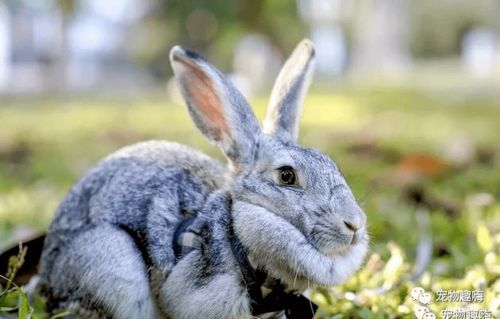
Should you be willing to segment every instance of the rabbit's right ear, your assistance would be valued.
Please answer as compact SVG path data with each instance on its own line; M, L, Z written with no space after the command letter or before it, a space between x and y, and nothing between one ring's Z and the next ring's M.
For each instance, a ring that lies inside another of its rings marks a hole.
M259 125L246 100L227 78L223 75L211 64L195 53L184 49L176 45L170 52L170 61L182 94L187 104L191 116L196 125L207 138L221 148L224 153L237 168L252 161L255 145L255 141L260 131Z
M298 125L301 109L305 95L309 86L311 77L314 67L314 47L312 42L307 39L303 39L297 46L294 51L285 63L279 74L272 91L266 116L264 121L263 132L275 135L295 141L298 135Z

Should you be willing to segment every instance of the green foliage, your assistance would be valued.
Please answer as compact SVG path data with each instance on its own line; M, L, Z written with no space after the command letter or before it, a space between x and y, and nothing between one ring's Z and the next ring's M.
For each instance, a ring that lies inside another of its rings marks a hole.
M314 292L311 297L319 303L321 318L405 318L413 316L415 304L408 295L414 286L420 286L434 293L440 289L484 289L487 295L484 303L467 305L497 311L500 291L500 222L500 151L498 143L499 115L492 99L478 95L471 96L462 92L437 96L407 89L369 88L361 90L345 87L335 94L313 94L307 99L301 124L301 143L325 151L335 159L368 215L371 250L364 267L344 285ZM124 145L153 138L171 140L187 144L220 158L220 152L204 140L191 123L185 107L166 101L163 95L151 95L140 99L128 98L117 99L91 98L79 99L45 98L3 99L0 109L0 119L9 119L0 124L0 246L6 244L14 230L21 225L43 230L48 226L58 203L76 179L105 155ZM427 198L427 205L417 204L409 198L409 187L404 182L401 161L416 154L425 154L445 163L442 174L434 176L421 176L418 185ZM12 285L3 295L0 305L2 313L32 312L31 318L44 318L44 302L39 297L28 295L32 310L26 306L25 293ZM458 165L446 162L447 147L458 137L467 139L474 153L470 161ZM432 239L431 260L421 277L414 277L417 263L416 250L425 234ZM256 112L261 119L265 111L266 100L258 99L253 102ZM431 308L437 314L446 307L456 307L460 305L433 302ZM423 214L429 222L422 232L416 220Z
M29 297L23 288L19 287L12 283L13 287L9 289L2 289L0 299L0 318L7 318L30 319L51 319L62 318L70 314L68 312L64 311L51 316L48 315L45 309L45 303L44 299L35 293L32 293Z
M18 270L20 269L24 262L27 249L20 244L19 247L19 253L15 256L11 256L9 260L7 273L7 277L1 277L7 281L6 287L4 289L0 289L0 315L5 315L11 313L17 312L17 319L27 319L31 318L33 311L27 296L24 290L13 283L15 277Z
M5 277L0 275L7 283L4 289L0 284L0 318L7 318L30 319L52 319L61 318L69 314L69 312L61 312L53 316L49 317L46 312L44 299L34 292L29 297L23 288L16 285L13 281L18 271L24 263L25 257L28 249L20 244L18 254L10 257L9 262L7 276Z

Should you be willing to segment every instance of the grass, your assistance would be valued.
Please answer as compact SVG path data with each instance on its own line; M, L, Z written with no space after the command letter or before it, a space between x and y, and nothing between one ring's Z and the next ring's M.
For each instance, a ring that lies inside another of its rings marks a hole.
M301 143L325 151L336 160L368 215L372 239L371 253L363 269L343 286L314 292L312 297L320 306L320 318L402 318L411 316L418 303L411 300L410 291L415 286L421 286L435 294L439 289L458 290L465 289L486 291L485 301L480 304L434 303L429 307L437 314L445 309L476 307L498 313L500 302L500 153L499 135L500 107L489 97L460 93L436 95L406 88L345 88L334 94L312 93L307 100L301 124ZM83 173L103 156L124 145L147 139L168 139L191 145L221 159L219 151L204 140L192 124L184 107L168 101L159 93L140 98L31 98L3 99L0 107L0 247L11 244L19 228L42 230L47 228L57 205L68 189ZM422 238L432 239L431 260L420 276L412 276L417 264L421 263L421 258L416 258L417 247L424 247ZM260 119L265 112L265 99L256 99L253 104ZM43 317L43 307L37 307L33 315Z

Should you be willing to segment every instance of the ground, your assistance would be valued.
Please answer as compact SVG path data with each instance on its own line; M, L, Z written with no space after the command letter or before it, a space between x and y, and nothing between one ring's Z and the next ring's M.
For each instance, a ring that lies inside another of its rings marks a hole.
M421 91L417 88L373 87L361 88L342 87L330 94L312 93L307 100L301 125L301 143L325 151L335 159L368 215L371 250L363 269L343 286L314 292L311 297L320 305L319 318L411 318L420 302L412 300L411 290L418 285L431 293L432 298L429 308L440 318L447 310L459 308L497 312L500 305L500 126L500 101L495 95L470 92L446 93ZM77 178L103 156L120 147L140 140L161 139L177 141L196 147L222 159L219 151L206 142L191 122L184 106L170 101L160 92L141 97L112 98L106 97L45 97L3 98L0 107L0 247L5 247L20 234L47 228L58 203ZM436 301L442 291L485 291L485 300L481 303ZM20 318L30 311L26 300L18 289L7 297L0 297L1 307L21 305ZM255 99L253 104L260 119L265 111L265 99ZM44 318L42 301L36 299L34 317ZM0 316L6 309L0 308Z

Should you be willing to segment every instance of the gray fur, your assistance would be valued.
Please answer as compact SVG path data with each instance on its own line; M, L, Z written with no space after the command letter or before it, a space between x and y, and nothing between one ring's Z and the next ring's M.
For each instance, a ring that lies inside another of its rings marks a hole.
M40 290L47 297L50 311L70 309L77 318L251 318L251 308L246 286L228 240L228 232L231 227L247 253L252 264L283 283L288 289L300 292L310 287L341 284L358 269L367 250L366 218L334 162L323 153L297 145L292 138L304 85L294 85L287 89L287 106L278 106L282 116L266 118L268 125L281 129L262 132L246 101L221 73L197 55L177 47L172 50L171 61L193 120L206 137L220 147L229 160L227 167L201 153L186 146L167 142L152 141L129 146L109 156L86 174L70 191L61 204L47 236L40 269ZM172 246L175 229L184 219L194 215L203 244L177 261ZM298 186L281 186L278 177L279 167L292 166L297 172ZM300 70L298 77L304 79L307 67ZM285 112L296 112L287 117Z

